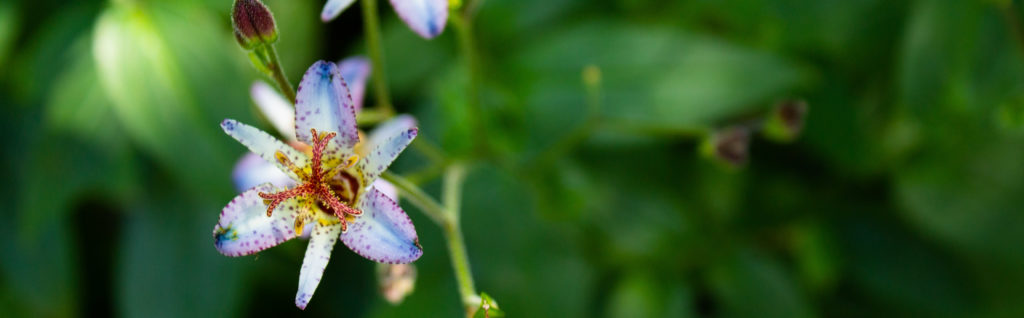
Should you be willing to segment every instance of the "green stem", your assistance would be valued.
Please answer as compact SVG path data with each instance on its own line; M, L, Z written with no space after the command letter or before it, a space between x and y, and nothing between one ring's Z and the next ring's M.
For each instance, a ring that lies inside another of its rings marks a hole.
M386 172L382 176L397 187L408 201L414 204L442 227L448 246L450 256L462 303L466 308L467 313L472 313L479 304L479 297L476 292L459 220L461 195L461 190L465 175L465 166L456 163L451 165L446 169L443 185L444 206L438 203L413 183L399 176Z
M463 305L470 311L474 310L479 304L471 272L461 228L458 224L445 224L443 227L445 236L447 240L451 260Z
M279 88L288 100L293 104L296 102L296 93L290 82L288 80L283 70L279 61L279 58L274 45L267 45L266 48L267 57L269 58L269 69L270 67L272 77L277 84Z
M404 198L421 210L437 224L444 224L448 221L445 220L447 213L443 207L412 182L402 177L389 172L384 172L381 177L390 182L398 188L401 192Z
M466 92L467 96L467 112L472 120L471 123L474 134L474 141L477 147L478 152L485 155L490 153L489 147L480 100L480 84L482 80L480 77L481 73L479 57L477 53L473 33L472 20L468 13L464 14L457 11L451 13L449 18L453 26L456 30L461 53L467 65L468 79L468 84Z
M463 236L460 225L460 212L461 190L465 175L465 168L460 164L452 164L446 171L443 184L443 193L444 203L447 208L447 223L443 224L444 234L447 239L450 256L463 303L467 308L467 313L472 311L479 305L469 263Z
M394 114L387 114L382 111L380 107L364 107L360 112L356 119L359 126L374 125L385 121L391 118Z
M381 111L387 115L394 114L394 110L390 101L385 73L385 67L377 5L375 0L361 0L364 19L364 29L367 40L368 53L372 64L372 75L374 83L374 91L377 105Z
M413 148L417 150L425 156L435 163L444 163L447 161L446 156L442 150L437 146L427 140L423 138L421 138L412 143Z
M414 172L409 173L404 177L415 184L421 184L427 181L435 178L442 174L447 165L446 163L436 163L426 167Z

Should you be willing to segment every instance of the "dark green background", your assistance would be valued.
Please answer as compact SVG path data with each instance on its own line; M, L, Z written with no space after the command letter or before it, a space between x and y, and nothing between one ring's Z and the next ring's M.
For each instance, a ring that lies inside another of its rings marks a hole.
M481 102L493 157L472 161L463 196L463 225L477 288L491 295L513 317L1023 317L1024 307L1024 59L1020 1L978 0L812 0L656 1L484 0L475 22L481 58ZM251 257L229 258L216 253L210 233L220 210L234 195L229 169L245 150L216 126L227 116L267 128L247 95L250 83L260 78L231 36L230 1L33 1L0 1L0 135L3 139L0 233L0 317L120 316L159 317L298 315L293 303L305 243L293 241ZM431 42L417 37L380 1L390 87L396 108L420 118L421 138L441 146L451 157L470 161L473 140L466 105L467 77L453 27ZM373 264L339 246L305 314L353 317L460 316L461 309L444 241L437 226L413 207L403 203L416 224L424 249L416 291L400 306L389 305L377 294ZM318 21L322 0L266 0L279 23L278 51L293 82L317 59L335 60L365 51L358 3L328 25ZM726 169L698 155L699 132L769 109L774 102L795 95L811 105L803 135L793 144L777 144L755 135L747 167ZM574 142L560 143L585 123L588 103L580 72L586 64L599 66L603 74L595 129ZM409 174L429 165L424 155L411 148L391 170ZM437 196L438 180L425 183L427 191Z

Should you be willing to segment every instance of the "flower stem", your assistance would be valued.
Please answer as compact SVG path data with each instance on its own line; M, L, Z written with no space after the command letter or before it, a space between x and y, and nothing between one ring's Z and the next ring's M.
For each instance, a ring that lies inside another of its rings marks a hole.
M268 65L270 69L272 77L277 84L279 88L288 100L293 104L296 102L296 93L290 82L288 80L281 66L275 45L267 45L265 48L267 56L269 59Z
M457 33L459 46L467 67L468 77L468 83L466 91L467 97L467 110L469 117L473 119L471 123L474 132L473 137L479 153L485 155L489 154L490 150L484 122L486 122L482 112L482 108L480 100L480 93L481 73L479 57L475 44L473 33L472 16L470 11L465 10L461 12L456 11L451 13L449 18Z
M440 225L446 223L447 212L441 205L412 182L402 177L386 171L380 176L395 185L401 192L404 198L421 210L436 223Z
M479 304L471 272L461 228L457 223L455 224L446 224L444 227L444 233L448 243L448 247L456 280L457 281L463 305L467 307L467 311L473 311Z
M381 111L386 115L394 114L394 110L390 101L385 73L385 68L377 4L377 0L362 0L361 3L364 19L364 30L367 41L368 54L372 63L372 76L374 83L374 91L376 99L376 103Z
M449 166L445 171L443 186L443 206L411 182L399 176L386 172L382 176L397 187L408 201L417 206L442 227L446 239L454 273L458 286L461 299L468 315L474 312L479 304L480 299L476 292L459 219L462 183L465 177L465 168L462 164L456 163Z
M467 312L471 312L478 305L476 293L459 220L461 195L461 190L465 175L465 168L460 164L452 164L445 172L443 187L444 203L447 208L448 214L447 223L443 226L455 275L463 303L467 308Z

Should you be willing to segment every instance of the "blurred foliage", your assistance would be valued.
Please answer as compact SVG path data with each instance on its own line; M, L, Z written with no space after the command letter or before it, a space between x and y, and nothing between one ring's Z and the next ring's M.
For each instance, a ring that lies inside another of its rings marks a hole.
M452 28L433 41L421 40L381 3L388 77L396 108L420 118L422 137L455 158L473 157L471 120L484 120L492 158L474 163L465 184L462 221L477 288L488 292L512 317L861 317L865 316L1024 317L1024 130L1024 36L1021 0L816 0L601 0L484 0L475 21L481 64L482 117L467 112L469 77ZM228 14L232 1L33 1L0 2L0 132L5 137L0 238L0 317L127 316L294 316L293 296L304 243L291 241L254 257L226 258L215 252L209 234L220 210L233 196L229 170L244 149L216 128L223 117L261 124L248 96L248 85L260 78L232 37ZM406 204L424 246L415 293L395 307L376 294L372 264L342 248L335 252L309 312L314 315L389 317L462 315L441 231L420 212ZM317 19L322 1L266 0L279 23L281 60L293 83L315 59L335 60L364 51L360 13L350 9L326 25ZM809 104L804 131L793 143L779 144L754 135L747 167L726 170L696 155L701 138L714 129L763 117L776 102L795 96ZM426 168L425 156L412 148L392 168L401 174ZM580 75L589 64L600 69L600 83L588 88ZM425 189L435 194L441 185L435 179Z

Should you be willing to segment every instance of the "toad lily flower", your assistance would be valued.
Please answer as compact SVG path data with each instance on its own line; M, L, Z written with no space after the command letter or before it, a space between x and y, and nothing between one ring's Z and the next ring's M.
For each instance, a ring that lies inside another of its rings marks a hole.
M390 0L391 5L402 20L415 32L425 39L431 39L442 33L447 22L449 5L449 0ZM333 20L345 9L352 4L355 0L328 0L323 9L321 15L321 19L325 22Z
M299 86L295 111L295 140L309 145L308 153L301 151L256 128L228 119L220 123L223 130L265 160L271 162L296 185L289 188L266 183L254 187L235 197L222 211L213 233L217 250L226 256L241 256L255 253L299 236L307 224L312 224L310 239L300 273L298 290L295 301L297 307L304 309L315 292L338 237L349 248L363 257L381 263L410 263L423 255L414 226L400 206L371 185L418 133L416 128L401 130L382 141L373 141L371 151L357 151L360 139L355 120L355 109L339 69L334 63L319 61L309 68Z
M282 137L297 149L309 149L308 145L303 144L296 139L295 128L295 111L292 105L271 86L258 80L252 85L251 96L258 108ZM262 159L259 155L251 152L243 156L236 165L232 175L236 188L240 192L263 183L269 182L276 186L283 187L293 186L295 182L281 171L272 163ZM357 56L344 59L338 63L338 69L349 91L357 117L361 110L366 86L370 70L370 61L364 57ZM416 120L407 115L400 115L380 125L369 134L369 139L355 149L358 151L371 149L393 135L416 126ZM379 179L372 185L393 199L397 198L397 193L393 185L382 179ZM366 156L365 152L356 154Z

